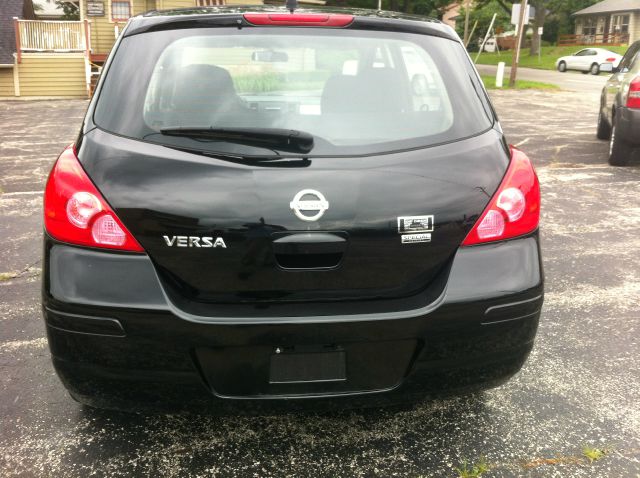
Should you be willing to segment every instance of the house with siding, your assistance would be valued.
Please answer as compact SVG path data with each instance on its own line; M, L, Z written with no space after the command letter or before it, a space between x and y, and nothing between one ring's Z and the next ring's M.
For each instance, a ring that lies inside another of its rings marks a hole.
M69 98L88 97L99 72L118 36L130 17L152 10L201 7L230 4L263 4L262 0L79 0L80 21L51 21L34 19L32 0L0 0L2 4L0 11L0 99L51 98Z
M130 17L152 10L156 10L224 5L234 5L263 4L262 0L101 0L97 1L91 0L80 0L80 21L87 23L89 32L90 50L90 61L95 65L103 64L119 33L126 24Z
M33 19L34 17L31 1L15 0L2 0L2 5L0 9L0 97L13 97L15 92L14 83L14 70L16 47L16 43L13 25L13 17L17 17Z
M640 0L605 0L574 13L576 19L575 34L579 44L629 44L640 39Z

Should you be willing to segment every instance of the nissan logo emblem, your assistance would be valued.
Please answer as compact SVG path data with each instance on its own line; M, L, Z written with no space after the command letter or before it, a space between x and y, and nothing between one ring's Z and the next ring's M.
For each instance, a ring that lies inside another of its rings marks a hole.
M305 189L298 192L290 203L290 207L298 218L304 221L315 221L321 218L326 210L329 208L329 204L321 192L311 189ZM314 213L316 214L306 215L302 212Z

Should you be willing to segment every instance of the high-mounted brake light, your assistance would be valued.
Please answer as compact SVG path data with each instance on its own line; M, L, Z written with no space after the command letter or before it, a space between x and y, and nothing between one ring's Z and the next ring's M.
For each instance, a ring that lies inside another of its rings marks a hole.
M462 246L467 246L513 238L531 233L538 227L540 208L540 191L538 179L529 158L521 151L511 146L511 162L499 188L478 220L463 242Z
M248 22L254 25L283 26L323 27L343 27L348 25L353 22L353 16L345 14L297 14L299 13L283 14L255 13L248 13L243 15L244 19Z
M626 105L629 108L640 108L640 76L636 76L630 83L628 95Z
M44 223L47 233L54 238L63 242L91 247L115 249L123 251L140 252L145 251L122 223L83 170L75 154L73 147L69 146L65 149L56 162L49 176L45 190L44 205Z

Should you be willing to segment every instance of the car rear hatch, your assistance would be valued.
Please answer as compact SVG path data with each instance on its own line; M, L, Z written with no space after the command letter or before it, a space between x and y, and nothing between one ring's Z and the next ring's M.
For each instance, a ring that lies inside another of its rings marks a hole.
M85 169L122 220L151 257L166 288L188 300L209 303L296 301L325 301L405 297L427 288L446 267L500 182L509 159L478 80L459 42L441 32L437 35L362 30L363 20L332 28L266 26L245 28L194 28L125 35L106 74L92 120L98 125L84 136L78 154ZM230 139L228 128L285 129L300 138L313 137L311 148L275 143L271 147L250 134ZM224 137L212 136L212 126L221 127ZM194 126L200 133L183 133Z

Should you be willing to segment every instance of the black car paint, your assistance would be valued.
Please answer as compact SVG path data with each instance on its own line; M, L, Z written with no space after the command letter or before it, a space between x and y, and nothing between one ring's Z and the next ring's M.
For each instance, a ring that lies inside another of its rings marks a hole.
M248 398L266 400L271 406L284 398L324 397L327 406L385 404L500 384L518 371L531 350L542 306L543 280L537 233L525 238L460 249L450 268L438 279L447 285L437 298L422 293L411 310L396 310L397 301L376 301L377 307L371 309L371 301L349 301L330 311L308 303L249 304L233 305L234 317L196 316L178 308L165 294L150 259L145 255L107 252L71 247L46 237L43 304L50 346L57 372L74 397L93 406L131 409L146 406L190 407L199 404L216 409L227 406L219 398L242 400ZM395 366L390 374L375 375L372 366L364 376L355 372L364 366L358 362L347 383L318 391L317 384L269 385L267 370L269 358L277 348L332 346L337 344L349 350L367 345L373 348L371 354L393 360L397 346L404 362ZM376 393L363 401L344 401L346 396ZM310 309L328 315L304 317ZM216 362L207 350L223 354ZM287 401L287 408L297 407ZM413 353L406 355L407 346Z
M497 385L519 370L532 347L542 305L543 279L537 231L526 238L466 248L458 248L500 183L509 162L509 151L499 126L472 138L422 149L361 158L315 158L287 168L284 174L294 179L280 189L260 187L282 174L283 168L271 163L240 164L128 139L100 130L93 122L94 97L76 144L80 161L92 180L149 255L108 252L61 244L45 234L43 307L54 364L59 375L76 400L99 407L138 407L141 403L185 405L187 392L222 406L216 398L265 399L360 396L375 393L389 401L467 387ZM272 233L310 231L298 223L287 206L294 193L306 186L323 190L335 206L316 230L347 234L350 250L374 245L358 259L324 271L284 270L273 264ZM270 384L266 377L269 358L276 349L295 350L336 346L353 356L347 382L322 387L317 384ZM199 221L210 214L213 201L203 199L203 189L193 188L193 180L204 176L214 181L225 176L225 189L239 205L225 220ZM397 216L435 214L433 243L401 246L396 223ZM192 27L195 20L210 28L212 23L243 23L239 14L193 20L150 17L133 21L122 36L167 28ZM353 27L451 35L439 24L357 17ZM224 236L228 249L184 249L179 256L162 242L164 235ZM248 270L200 280L212 257L226 267L248 258ZM382 258L376 273L358 274L358 269ZM392 187L390 177L406 180L411 187ZM378 193L375 203L362 202L363 193ZM347 287L354 277L361 282L355 290ZM267 232L252 236L252 224L263 231ZM373 359L378 367L366 367Z
M320 158L309 160L304 166L285 170L264 165L237 164L119 137L96 129L86 135L78 152L84 168L124 223L152 258L167 288L196 302L234 302L252 300L297 300L409 296L427 286L430 280L450 259L485 207L501 180L508 163L508 156L497 132L493 130L476 138L416 151L362 158ZM283 232L319 232L346 231L349 249L339 267L322 275L315 270L299 270L294 273L280 266L272 250L276 234ZM295 194L306 187L323 191L331 206L319 221L306 223L295 217L288 205ZM401 244L397 223L399 216L435 215L435 228L430 244ZM166 244L163 235L223 237L227 249L187 248L178 252Z

